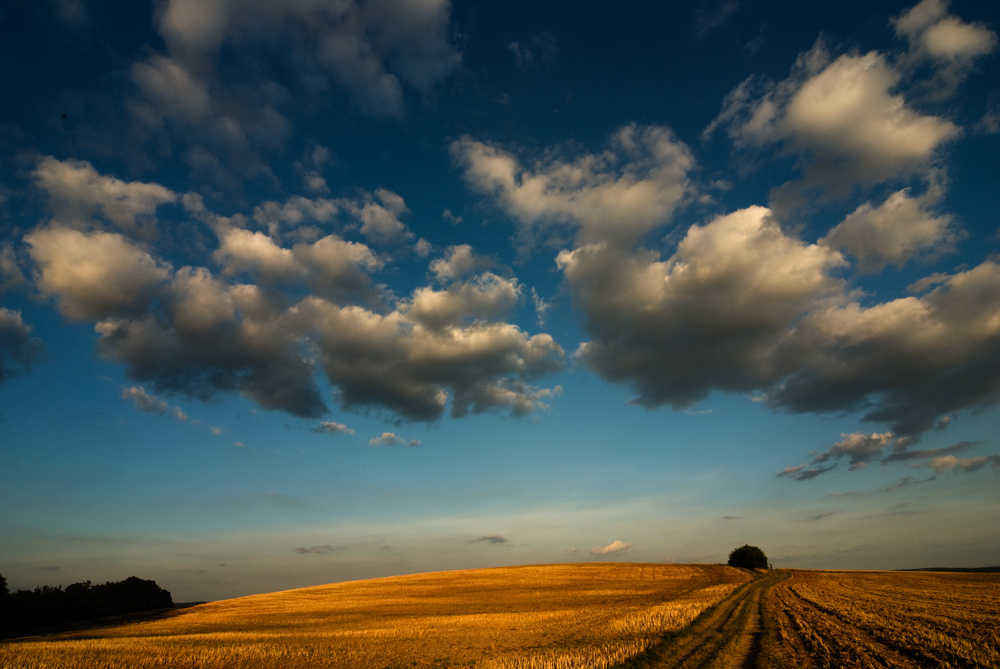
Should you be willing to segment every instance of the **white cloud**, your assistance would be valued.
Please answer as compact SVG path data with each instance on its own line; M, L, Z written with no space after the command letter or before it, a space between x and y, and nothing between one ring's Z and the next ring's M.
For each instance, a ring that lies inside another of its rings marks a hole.
M464 169L466 181L476 190L492 196L505 211L524 225L529 233L533 229L556 225L578 230L580 243L606 242L618 246L629 246L651 230L667 221L689 189L688 174L695 164L689 148L678 140L667 127L630 124L617 130L610 138L610 148L599 154L584 154L574 159L550 157L525 168L512 153L477 141L467 136L453 143L451 149L454 160Z
M435 290L431 287L421 288L414 292L412 301L407 310L408 315L425 327L434 330L457 326L465 319L495 319L508 313L521 299L522 289L516 280L503 278L487 272L467 282L454 283L444 290Z
M729 135L739 147L759 147L782 142L786 152L801 156L806 182L821 185L843 193L853 184L872 185L894 178L924 172L944 143L958 136L960 129L948 119L919 113L909 106L903 94L897 91L903 76L882 54L874 51L862 55L844 54L831 61L821 41L810 51L800 56L789 78L755 93L756 79L748 79L727 96L723 110L706 130L707 135L719 126L728 126Z
M948 3L943 0L922 0L919 4L904 12L892 22L898 35L906 37L910 42L912 50L918 54L940 61L951 63L957 61L969 61L992 52L997 47L997 35L983 25L966 23L957 17L948 13Z
M399 195L386 189L377 189L374 194L378 201L370 200L364 203L355 204L352 208L354 214L362 224L360 232L372 242L379 244L397 244L410 240L413 236L399 218L409 213L404 201Z
M293 256L310 271L310 284L316 293L336 296L346 292L363 292L370 284L369 273L382 268L383 263L368 246L357 242L348 242L336 235L328 235L310 245L298 244L293 249Z
M384 432L381 436L370 439L368 444L371 446L397 446L416 447L422 443L418 440L412 439L408 441L398 437L395 433L389 432Z
M168 410L169 406L166 402L146 392L144 388L140 386L133 386L122 391L121 395L121 399L127 401L132 400L136 408L143 411L162 414Z
M93 223L92 217L101 216L127 234L147 239L156 236L155 212L160 205L176 202L179 195L156 183L128 182L99 174L89 162L73 160L59 161L51 156L40 159L32 174L38 186L46 192L59 225L85 229Z
M928 210L940 196L935 188L918 197L912 197L907 188L891 194L881 205L874 208L870 202L860 206L826 234L818 243L833 248L839 249L856 259L858 272L862 273L879 272L889 263L899 268L913 259L930 261L955 250L955 245L962 235L950 215L934 215Z
M605 555L624 551L632 547L631 543L620 541L622 540L616 540L609 545L602 547L594 547L591 551L592 554L597 555Z
M465 244L448 247L446 251L446 257L437 259L431 262L430 269L439 282L445 283L452 280L460 279L471 273L481 271L490 267L494 264L489 258L477 254L473 252L471 245Z
M142 312L147 309L170 275L170 267L116 233L99 232L85 233L74 229L58 227L36 228L23 238L30 247L29 254L38 267L34 283L44 293L56 296L61 310L68 318L97 320L110 317Z
M272 239L263 233L237 228L233 228L223 232L220 236L220 245L213 255L214 260L223 266L223 274L232 275L250 271L261 276L265 281L284 280L292 280L302 274L302 270L295 260L291 250L279 247Z

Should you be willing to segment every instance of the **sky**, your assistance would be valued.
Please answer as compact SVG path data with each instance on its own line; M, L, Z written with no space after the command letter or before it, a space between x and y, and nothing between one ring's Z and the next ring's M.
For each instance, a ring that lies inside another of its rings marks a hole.
M153 3L81 0L7 0L0 9L0 400L0 570L12 589L138 577L154 579L179 601L211 600L346 580L446 569L576 561L721 562L742 543L760 546L776 567L864 569L1000 564L1000 66L1000 7L987 1L606 3L439 0L162 0Z

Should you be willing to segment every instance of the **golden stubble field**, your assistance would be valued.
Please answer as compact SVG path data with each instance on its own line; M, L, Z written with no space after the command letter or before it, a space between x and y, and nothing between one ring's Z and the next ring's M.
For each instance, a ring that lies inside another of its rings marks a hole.
M898 667L915 669L929 667L1000 667L1000 573L886 572L794 571L788 579L772 587L765 596L765 609L771 620L766 666L811 668L830 667Z
M435 573L327 585L211 603L177 611L165 619L16 640L0 644L0 668L13 669L72 667L80 669L142 669L156 667L215 669L234 667L276 668L335 667L363 668L476 666L483 669L602 668L615 666L659 642L665 632L682 628L751 577L748 572L720 565L573 564L518 567Z

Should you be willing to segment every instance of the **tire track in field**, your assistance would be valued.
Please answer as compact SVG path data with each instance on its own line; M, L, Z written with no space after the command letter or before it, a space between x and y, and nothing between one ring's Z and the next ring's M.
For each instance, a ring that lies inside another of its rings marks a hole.
M672 636L621 667L650 667L658 669L741 669L753 667L755 658L758 651L761 632L761 600L764 592L774 584L788 577L785 572L771 572L741 587L724 600L705 618L697 621L679 634Z

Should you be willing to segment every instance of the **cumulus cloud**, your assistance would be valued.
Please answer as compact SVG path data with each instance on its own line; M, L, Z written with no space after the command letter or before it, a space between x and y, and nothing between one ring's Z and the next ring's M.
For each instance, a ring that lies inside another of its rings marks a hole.
M850 266L839 248L854 256L863 272L931 257L948 250L961 234L950 216L931 211L940 196L942 175L928 167L951 125L909 109L893 88L899 77L882 55L846 56L831 62L818 48L801 59L800 73L772 92L781 102L759 121L744 118L736 139L799 142L813 161L829 159L853 174L847 181L882 178L920 168L930 183L921 196L900 189L880 204L861 206L817 244L807 243L779 225L770 209L751 206L689 228L668 257L634 243L638 238L622 230L649 231L664 222L678 198L655 205L655 199L616 199L609 194L651 183L652 177L637 180L627 162L589 155L572 162L548 159L526 169L512 154L465 137L451 147L472 188L491 196L501 209L525 225L560 223L580 231L556 257L575 306L583 313L590 338L575 351L575 359L609 381L629 383L637 392L634 403L651 408L666 405L685 410L715 391L757 393L771 408L796 412L864 411L863 420L886 424L898 438L912 437L936 426L942 414L992 405L1000 395L1000 319L1000 266L991 261L955 274L937 274L911 286L911 296L880 303L853 291L841 274ZM681 198L685 169L672 162L669 191ZM683 154L665 132L629 127L632 135L650 133ZM442 305L455 296L426 289ZM842 91L846 100L827 105L824 98ZM619 173L604 169L611 163L622 166ZM610 224L628 216L630 224Z
M619 129L610 137L610 147L601 154L584 154L575 158L551 157L526 168L511 152L464 137L450 145L453 158L463 169L466 181L477 191L493 196L505 211L524 225L526 233L553 226L577 230L582 243L606 242L618 246L628 246L668 219L689 189L688 174L695 165L691 152L667 127L630 124Z
M934 215L929 210L939 197L936 188L919 197L911 196L908 188L892 193L881 205L874 208L870 202L860 206L826 234L818 243L822 245L841 250L856 259L858 273L878 272L890 264L899 268L913 259L932 261L947 253L953 252L956 243L962 236L950 215Z
M891 21L898 36L908 40L910 47L910 57L915 66L927 60L939 70L927 88L932 96L942 98L953 95L970 70L975 60L996 50L998 41L996 33L980 23L968 23L948 12L948 2L944 0L923 0Z
M122 391L121 396L121 400L134 402L134 406L141 411L156 413L161 414L166 412L169 407L168 403L146 392L144 388L140 386L133 386Z
M410 232L378 217L387 211L395 222L407 210L401 197L385 189L351 199L296 198L259 206L252 215L219 216L208 210L200 196L189 193L180 200L193 219L217 233L218 247L208 253L220 270L191 265L175 268L157 256L150 240L142 244L117 231L107 231L94 215L113 219L111 205L83 191L67 189L61 207L93 216L76 227L56 221L41 225L24 236L37 290L54 299L67 318L94 321L100 356L125 365L128 377L152 394L178 394L205 401L219 393L236 392L264 407L306 418L320 418L328 410L315 376L322 369L334 387L334 395L344 407L387 409L405 419L433 421L449 410L454 417L487 411L507 411L519 417L541 408L562 389L534 386L535 380L562 367L564 352L548 333L532 335L504 319L524 298L520 282L482 269L489 263L465 247L453 247L432 266L438 280L404 298L372 285L371 274L387 262L367 246L323 229L347 219L341 229L388 242L412 238ZM124 197L130 217L152 216L160 199L134 200ZM94 184L122 184L77 165L70 166ZM158 193L153 183L139 193ZM40 189L56 182L39 178ZM306 226L318 232L295 234Z
M346 426L345 424L331 421L324 421L312 429L313 432L325 434L337 434L339 433L354 434L355 430Z
M829 273L846 263L837 251L804 243L784 233L766 208L756 206L717 218L703 226L691 226L672 257L662 262L653 252L622 253L601 243L561 252L557 260L571 289L575 302L584 311L592 340L581 345L575 356L608 380L630 382L638 392L635 402L648 408L666 404L683 409L706 397L714 389L744 392L774 384L792 369L776 352L778 344L802 315L840 293L843 285Z
M43 293L55 296L64 315L70 318L96 320L139 313L146 310L169 277L171 268L128 240L120 234L97 231L88 233L71 228L51 227L36 228L23 238L30 247L29 254L37 266L35 284Z
M106 318L95 325L99 334L98 349L105 358L126 364L130 378L152 384L155 388L206 400L218 392L237 391L267 409L279 409L300 417L315 418L327 411L315 382L313 364L301 351L303 343L295 328L290 327L284 312L266 293L256 286L243 284L228 285L214 277L207 269L186 267L178 271L160 294L159 310L130 317Z
M963 272L938 277L937 286L922 296L912 296L866 307L855 301L815 309L803 317L787 340L789 355L797 360L797 368L769 395L769 404L796 412L865 409L864 420L889 424L897 435L915 435L934 427L938 417L960 409L989 406L996 402L1000 388L1000 356L997 352L1000 328L996 315L1000 309L1000 264L987 262Z
M415 305L423 294L419 290L412 301L385 315L354 306L340 307L318 297L307 298L294 309L303 322L311 323L319 335L316 342L324 370L331 381L338 386L344 406L383 406L413 420L434 420L442 415L451 396L451 414L456 417L495 409L508 409L517 416L545 406L541 400L555 392L525 383L561 367L562 351L549 334L528 335L514 324L477 319L467 323L451 300L445 299L441 316L425 304L414 314Z
M436 277L438 281L444 283L463 278L470 274L488 269L495 264L488 258L475 253L470 245L465 244L448 247L446 255L431 262L430 271Z
M784 151L801 157L806 183L823 185L841 194L853 184L872 185L889 179L924 172L944 143L958 136L960 128L947 119L918 112L908 105L904 95L897 91L903 75L882 54L874 51L862 55L844 54L832 60L821 40L811 51L800 55L790 77L778 83L763 83L754 77L744 81L726 97L721 114L706 128L705 137L724 125L737 147L758 148L777 143L783 145Z
M624 551L632 547L631 543L620 541L622 540L616 540L607 546L599 547L594 547L591 551L592 554L597 555L605 555Z
M408 313L413 319L428 329L438 330L458 325L462 319L494 319L508 313L521 299L522 289L516 280L502 278L494 274L487 272L468 282L455 283L444 290L435 290L429 287L415 290Z
M368 231L363 224L360 232L380 243L397 243L410 239L413 235L394 217L391 222L383 217L393 215L366 194L359 200L342 199L338 200L319 199L313 200L299 196L291 198L283 204L271 201L257 207L252 220L258 227L267 227L267 232L249 230L247 219L218 217L204 211L197 212L199 216L213 226L219 239L219 246L212 257L222 268L223 274L230 276L249 274L264 282L305 283L316 293L341 300L352 294L364 294L371 285L371 273L382 268L385 262L368 246L359 242L348 241L338 234L327 234L317 224L325 226L334 223L342 213L350 220L381 220ZM405 208L402 199L389 191L379 191L386 200L398 199L397 204ZM284 245L282 240L304 239L293 245Z
M413 235L399 219L410 212L401 196L386 189L377 189L374 194L374 198L366 194L366 201L361 204L351 204L351 210L361 223L360 232L373 243L382 244L398 244L412 239Z
M242 272L252 272L261 276L264 280L271 281L284 279L291 280L301 275L302 271L294 258L291 250L279 247L267 234L238 228L233 228L223 232L220 236L220 245L212 257L223 267L223 273L229 275L238 274Z
M286 237L293 240L314 241L322 236L322 227L336 219L342 208L341 201L327 198L308 198L301 196L291 196L283 203L268 201L254 208L253 219L258 226L266 228L269 236L282 243Z
M24 322L20 312L0 307L0 384L15 375L11 367L11 362L25 369L41 354L43 346L41 340L31 336L32 327Z
M716 390L738 392L764 391L769 407L797 412L863 410L866 421L890 424L891 432L901 436L917 435L935 426L939 417L958 410L993 405L1000 391L1000 320L1000 266L990 261L961 273L936 277L927 293L862 307L829 272L843 263L838 253L789 238L760 210L746 210L691 229L672 259L660 261L652 254L620 254L598 245L562 252L558 259L593 338L579 347L576 358L609 380L629 383L639 392L634 402L647 407L666 405L684 409Z
M50 156L41 158L32 174L38 186L47 193L55 219L60 225L81 228L91 225L93 217L99 216L130 236L149 238L156 236L155 212L160 205L177 202L179 195L156 183L125 182L116 178L102 175L87 161L70 160L60 161Z
M416 447L422 443L418 440L412 439L408 441L398 437L394 432L384 432L381 436L370 439L369 446L397 446Z

